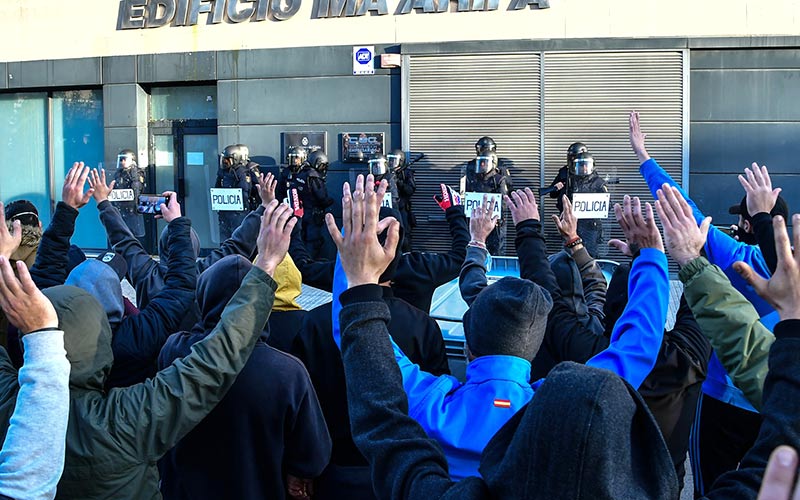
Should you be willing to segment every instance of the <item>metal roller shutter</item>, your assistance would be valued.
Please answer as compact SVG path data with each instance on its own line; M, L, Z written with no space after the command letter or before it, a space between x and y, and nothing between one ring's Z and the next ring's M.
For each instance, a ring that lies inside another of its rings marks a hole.
M404 144L407 151L426 153L426 157L414 165L418 188L412 200L418 224L413 233L415 250L446 251L450 248L450 237L443 213L431 197L439 191L439 183L446 183L457 189L460 176L459 164L474 157L474 142L484 135L492 136L498 145L498 156L513 159L515 167L512 172L515 186L539 185L541 170L540 122L541 118L540 57L538 53L412 56L404 61L405 91ZM507 254L512 254L514 234L510 216L506 215L509 226L506 242Z
M585 142L594 157L600 175L620 178L621 183L609 186L612 203L621 202L624 194L639 196L643 202L654 200L638 171L638 162L630 147L628 137L628 112L635 109L640 112L642 129L647 135L648 152L679 182L683 182L684 151L689 150L685 141L684 116L684 52L643 52L574 53L546 53L544 57L544 92L545 182L548 186L564 163L567 149L572 142ZM558 251L561 239L551 221L545 224L549 250ZM622 235L612 213L605 223L606 238L618 238ZM546 219L556 212L555 201L547 197L544 210ZM597 256L618 260L622 257L617 251Z

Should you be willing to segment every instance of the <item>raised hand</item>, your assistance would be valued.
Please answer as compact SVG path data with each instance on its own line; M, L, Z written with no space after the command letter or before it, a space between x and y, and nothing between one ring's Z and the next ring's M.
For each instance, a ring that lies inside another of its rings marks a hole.
M9 258L17 249L20 245L22 236L21 223L19 220L15 220L12 225L12 230L10 233L6 223L4 206L2 202L0 202L0 255Z
M393 218L388 218L390 222L381 222L388 225L386 241L382 246L378 239L378 222L380 207L388 186L385 180L381 181L376 192L374 176L370 174L365 180L363 174L357 177L355 191L351 193L350 183L343 184L343 193L342 204L344 235L339 231L332 214L326 214L325 219L330 234L339 252L341 263L347 277L349 288L365 284L378 284L380 277L395 257L399 236L400 222Z
M258 254L255 265L273 277L276 268L284 259L288 250L292 231L298 220L292 216L292 210L288 205L272 200L267 206L263 215L259 235L257 241Z
M665 183L657 192L658 199L655 203L658 214L663 224L667 250L672 257L681 267L698 257L706 241L712 218L707 216L698 228L691 208L677 188Z
M470 229L471 241L485 244L486 240L497 224L498 217L492 215L493 211L489 205L488 196L484 195L483 202L480 208L473 209L470 219L469 227Z
M640 164L650 159L645 146L645 142L647 135L641 132L639 120L639 113L635 111L631 111L629 117L629 137L631 146L638 159Z
M258 189L259 195L262 201L262 205L266 208L271 201L275 199L275 192L277 184L277 181L272 173L268 173L265 175L259 172L258 183Z
M551 216L561 235L565 242L568 242L574 240L578 237L577 232L577 219L572 210L572 203L566 195L562 195L562 202L564 209L560 217L556 215Z
M777 267L775 272L769 280L760 276L747 264L743 262L734 262L734 268L756 291L763 298L777 310L781 320L794 319L800 319L800 231L794 231L794 251L792 248L783 216L775 216L773 220L777 258ZM794 214L793 221L794 227L800 227L800 214Z
M610 240L609 244L628 256L634 256L641 248L654 248L663 252L664 248L660 233L654 219L653 209L650 203L646 203L646 214L642 213L641 203L638 197L632 198L628 195L624 195L623 206L615 204L614 209L616 218L621 227L627 242L615 239Z
M0 256L0 307L5 313L10 323L14 325L24 334L47 328L56 329L58 325L58 318L55 310L49 300L36 287L24 262L20 261L16 262L16 268L19 278L16 277L9 261L5 256Z
M751 164L752 169L745 168L745 176L739 175L738 178L747 195L746 201L748 213L753 216L759 213L770 213L774 207L782 188L777 188L773 189L770 177L766 166L759 167L755 162Z
M62 191L62 201L73 208L77 210L86 205L94 193L94 189L91 188L84 193L83 189L89 174L89 167L84 166L84 162L75 162L72 167L66 175Z
M95 168L91 172L88 180L89 184L93 191L93 197L98 204L108 199L110 193L114 188L116 181L112 180L110 184L106 184L106 176L104 168L99 170Z
M504 197L505 202L509 208L514 224L516 225L526 220L535 220L539 221L540 219L536 197L529 187L522 190L517 190Z

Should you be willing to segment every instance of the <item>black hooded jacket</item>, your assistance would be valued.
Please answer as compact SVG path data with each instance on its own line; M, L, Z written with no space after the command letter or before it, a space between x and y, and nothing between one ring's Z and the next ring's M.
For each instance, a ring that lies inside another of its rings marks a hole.
M327 465L331 450L331 442L319 404L308 374L300 361L267 345L268 328L261 335L250 357L229 392L212 412L174 447L160 462L162 480L161 489L165 499L217 499L226 498L259 499L280 499L286 497L285 474L307 479L317 477ZM203 318L190 332L182 332L170 336L159 357L159 367L166 367L174 360L189 354L193 345L208 336L218 324L222 312L244 278L253 266L246 258L236 255L225 257L202 273L198 282L197 299Z

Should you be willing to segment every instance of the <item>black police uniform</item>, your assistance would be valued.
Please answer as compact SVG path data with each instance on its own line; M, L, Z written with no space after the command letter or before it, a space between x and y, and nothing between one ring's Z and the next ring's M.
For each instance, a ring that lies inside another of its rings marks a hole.
M563 210L562 196L566 194L571 201L573 193L608 193L606 180L598 175L596 171L585 176L572 175L568 166L564 166L559 171L551 186L551 187L560 182L564 185L561 190L552 191L549 196L556 199L556 205L560 214ZM577 227L579 236L583 239L583 243L590 255L596 258L605 254L605 246L603 226L603 219L579 219Z
M241 223L250 211L256 208L260 203L257 186L257 175L258 165L251 162L246 166L241 164L230 168L219 168L215 188L238 188L242 189L244 210L240 211L218 211L220 234L220 242L229 239L233 232Z
M465 192L475 192L508 195L513 189L513 185L510 170L513 166L513 162L506 158L498 158L498 166L487 174L476 174L476 160L474 159L466 163L466 173ZM504 255L504 248L506 232L506 222L502 216L496 228L491 232L486 241L487 249L492 256Z
M411 251L412 243L411 236L411 232L416 225L416 220L412 209L411 198L416 189L414 173L409 166L395 172L395 178L398 195L398 203L395 208L399 211L405 231L404 232L404 239L402 243L402 251L405 252Z
M133 201L111 202L120 212L124 221L128 227L135 236L140 238L145 235L143 216L137 211L138 199L144 190L145 184L144 172L135 165L130 168L126 169L120 167L116 169L114 177L115 184L114 189L131 189L133 192Z
M324 221L325 214L335 202L328 194L325 178L319 171L306 164L297 172L293 172L288 168L284 168L281 172L276 194L279 200L287 199L289 191L295 188L304 211L302 219L302 238L308 250L315 259L335 259L336 253L336 248L329 234Z

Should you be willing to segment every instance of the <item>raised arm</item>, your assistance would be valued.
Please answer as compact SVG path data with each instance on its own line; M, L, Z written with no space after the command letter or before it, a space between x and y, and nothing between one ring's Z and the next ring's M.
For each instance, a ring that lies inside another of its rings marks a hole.
M519 257L520 273L521 278L530 280L541 286L553 296L554 303L557 299L555 295L561 296L557 283L546 256L546 245L542 230L536 197L529 187L514 192L504 198L506 204L511 212L513 220L517 229L516 246Z
M488 284L486 276L487 268L487 263L490 257L486 245L486 239L497 223L497 217L491 217L491 209L479 209L473 210L470 220L470 228L471 240L467 247L467 255L462 267L459 279L459 286L462 298L470 306L477 296ZM485 196L483 206L488 206Z
M369 175L365 184L363 176L357 177L355 195L351 197L349 183L345 184L343 202L344 236L339 232L330 213L326 217L329 231L337 246L349 289L341 295L342 356L347 384L348 404L354 441L370 465L374 491L378 497L392 499L429 497L437 498L453 484L449 478L446 459L439 446L428 437L420 425L408 416L408 400L403 389L400 370L394 360L387 326L390 319L390 314L378 285L379 277L393 259L399 237L399 223L392 222L385 243L382 247L377 238L377 226L380 201L385 190L385 182L379 189L379 197L375 196L373 176Z
M277 285L271 277L287 250L291 230L295 223L289 208L274 201L265 213L258 241L259 255L253 268L244 279L239 289L223 311L220 322L208 337L194 345L191 353L158 373L155 378L127 389L115 389L109 392L109 408L141 408L138 420L120 419L128 424L116 430L120 438L143 444L140 448L142 460L157 460L206 416L223 397L246 362L269 317Z
M62 201L56 205L56 209L50 224L43 234L34 265L31 269L33 280L40 289L64 284L68 274L68 253L79 209L86 205L94 192L91 188L85 194L83 189L89 174L89 167L84 167L83 161L75 164L66 175L62 191Z
M190 237L191 222L188 218L180 216L181 210L174 192L169 201L169 206L162 205L162 213L167 223L169 254L163 287L138 314L125 318L113 338L114 365L108 382L112 386L128 386L141 381L154 374L158 355L169 335L176 332L185 313L191 306L194 299L198 272L195 265L194 254Z
M656 361L662 343L669 301L669 280L666 256L660 233L655 223L652 207L647 203L643 212L639 198L630 198L626 194L622 208L618 203L614 206L616 216L628 241L628 246L639 248L639 257L634 260L629 279L629 300L622 314L612 330L609 347L589 360L586 364L611 370L627 380L634 388L638 388L651 371Z
M771 214L777 202L781 188L773 188L767 167L753 163L750 169L745 169L744 175L739 175L739 180L746 193L746 200L747 210L750 216L750 223L765 262L770 273L774 272L777 266L777 258Z
M35 286L23 262L16 263L19 280L15 277L7 257L0 255L0 306L23 334L24 363L19 373L19 391L16 398L16 403L0 454L0 496L15 498L53 498L64 466L65 440L69 409L69 383L70 366L64 347L63 332L58 329L58 318L52 305ZM0 347L0 368L3 392L16 387L15 372L4 350Z
M101 221L106 230L107 236L112 248L123 256L128 265L128 276L133 286L138 290L143 286L147 285L149 276L158 268L158 264L150 255L130 230L116 207L108 201L109 193L114 189L115 181L107 185L105 170L93 169L89 180L90 185L94 190L93 196L96 201ZM137 293L141 301L143 298L141 293ZM144 307L147 305L141 302L140 307Z

